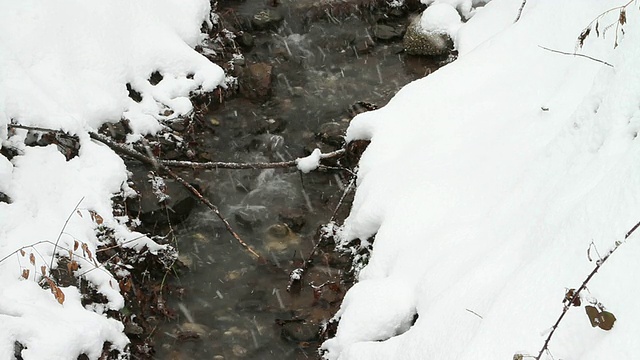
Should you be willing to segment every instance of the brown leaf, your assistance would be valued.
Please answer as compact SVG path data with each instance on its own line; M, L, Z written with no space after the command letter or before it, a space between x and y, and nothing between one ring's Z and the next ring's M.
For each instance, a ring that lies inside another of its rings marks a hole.
M23 256L24 257L26 253L25 252L23 249L20 249L19 251L22 257Z
M74 248L73 248L75 252L77 250L79 246L79 242L76 240L74 240Z
M625 8L622 8L620 11L619 19L618 20L620 24L620 25L624 25L626 22L626 12Z
M73 271L77 271L79 268L79 264L74 260L69 263L71 266L71 270Z
M28 269L23 269L22 273L22 277L25 279L28 279L29 278L30 270Z
M41 272L43 276L46 276L46 266L44 265L42 265L40 269L41 269Z
M599 311L596 307L588 305L590 306L585 306L585 310L592 326L593 327L598 327L606 331L611 330L617 318L611 312L605 311Z
M76 212L82 219L83 216L80 210L76 210Z
M92 210L89 210L89 212L91 216L91 218L96 224L101 225L103 222L104 221L102 217L96 212Z
M578 38L579 43L579 47L582 48L587 37L589 36L591 29L590 27L586 27L581 33Z
M59 304L63 304L65 300L65 296L63 291L58 287L56 285L54 295Z
M31 264L35 266L35 257L33 253L30 253L29 260Z

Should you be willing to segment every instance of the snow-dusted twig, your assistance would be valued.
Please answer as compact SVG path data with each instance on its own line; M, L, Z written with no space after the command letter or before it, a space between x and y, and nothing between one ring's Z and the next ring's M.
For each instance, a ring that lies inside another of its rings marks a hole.
M298 159L280 162L257 162L249 163L227 162L221 161L200 163L200 162L169 160L159 160L160 164L174 168L210 169L263 169L296 167ZM346 149L340 149L332 152L320 154L320 159L329 159L339 157L346 153Z
M603 64L609 66L613 68L614 66L611 64L605 61L589 56L584 54L574 53L565 52L548 48L540 45L537 46L548 51L565 55L581 57L589 59Z
M589 282L607 260L640 226L640 222L638 222L626 233L624 239L621 241L616 241L613 247L600 259L596 263L595 267L583 282L581 285L565 303L562 312L552 327L550 332L538 354L535 358L537 360L541 360L543 353L548 350L549 343L560 323L574 302L580 297L580 293L584 290Z

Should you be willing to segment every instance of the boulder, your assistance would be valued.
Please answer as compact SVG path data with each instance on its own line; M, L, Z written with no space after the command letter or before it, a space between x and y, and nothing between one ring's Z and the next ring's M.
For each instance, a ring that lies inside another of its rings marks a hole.
M421 24L421 17L415 17L412 21L407 30L403 39L403 45L406 52L411 55L429 56L433 57L438 56L444 56L450 54L454 47L453 41L449 35L443 31L424 30Z

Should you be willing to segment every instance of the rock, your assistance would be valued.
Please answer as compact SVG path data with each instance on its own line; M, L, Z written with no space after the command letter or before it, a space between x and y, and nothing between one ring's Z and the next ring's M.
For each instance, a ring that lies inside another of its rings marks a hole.
M232 346L232 351L235 356L239 357L243 357L247 355L247 349L237 344L236 344Z
M404 32L404 28L400 27L395 27L387 25L381 24L377 24L372 28L373 35L376 40L387 41L403 37Z
M159 202L158 198L154 193L146 172L138 171L133 171L133 180L140 194L140 198L131 198L127 199L127 208L131 216L138 217L145 226L152 228L158 226L164 226L170 224L175 225L185 220L189 215L197 202L185 188L181 184L169 179L164 180L166 189L164 193L170 196L164 202Z
M246 32L242 32L242 33L237 35L235 39L239 46L246 50L250 50L255 44L254 38L253 37L250 33Z
M286 250L293 246L296 246L300 244L300 237L291 230L287 225L283 224L274 224L267 229L265 239L265 247L268 251L281 252Z
M244 68L239 68L239 91L241 95L249 99L256 100L266 100L271 95L272 89L272 66L265 63L253 63Z
M265 222L269 218L269 213L268 209L264 206L255 205L257 206L245 206L238 209L234 212L234 217L237 223L241 226L247 229L251 230L259 226Z
M361 54L365 54L370 53L373 49L375 45L375 42L368 36L361 36L353 40L353 49L358 55Z
M444 56L450 54L454 47L453 41L448 34L443 32L431 31L424 31L421 27L420 22L421 18L419 16L414 18L408 28L403 39L403 45L406 52L411 55L430 56Z
M281 336L284 340L295 343L316 341L319 340L319 328L316 324L305 322L290 321L282 325L281 332Z
M304 211L299 209L285 209L280 212L278 216L281 221L288 226L291 230L295 232L299 232L303 228L306 223L306 219Z
M169 127L173 130L177 132L182 132L186 130L186 124L184 119L176 119L176 120L171 122L169 125Z
M188 322L186 322L181 325L179 325L179 331L187 333L194 333L198 335L200 337L204 337L208 335L211 330L210 329L210 328L205 325L196 323Z
M344 143L345 125L337 122L330 122L321 124L316 134L320 141L326 144L338 147L341 147Z
M125 324L124 330L125 334L130 335L134 335L138 336L143 334L144 330L141 326L134 322L129 322Z
M148 80L150 84L154 86L161 82L163 80L163 76L160 72L156 70L151 74L149 79Z
M283 20L283 16L274 10L270 9L266 9L261 11L254 15L251 21L252 26L257 30L262 30L277 29L277 28Z

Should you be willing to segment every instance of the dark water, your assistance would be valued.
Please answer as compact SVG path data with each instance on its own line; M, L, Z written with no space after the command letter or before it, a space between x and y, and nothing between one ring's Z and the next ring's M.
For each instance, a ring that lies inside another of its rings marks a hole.
M170 305L179 311L176 321L160 325L155 332L158 359L304 359L317 357L315 330L338 309L340 295L333 290L324 289L319 299L315 297L309 282L319 285L327 281L338 281L340 270L349 261L335 254L325 253L307 276L301 293L293 296L286 291L289 271L299 266L314 246L318 227L329 221L349 179L345 171L325 171L302 175L293 169L249 170L221 170L197 172L196 179L243 239L277 266L261 266L228 234L223 225L208 209L200 208L185 222L175 228L177 246L183 262L188 266L171 285L185 290L171 298ZM217 124L215 135L205 140L210 154L217 160L242 161L278 161L295 159L319 144L315 135L325 123L332 122L340 129L346 128L350 117L347 109L357 101L365 101L382 106L405 84L431 71L429 65L419 61L408 64L399 43L377 43L368 53L358 53L355 40L370 37L372 23L379 20L368 12L350 16L326 16L310 20L304 17L311 2L290 0L282 3L276 8L286 19L277 31L254 32L256 46L244 55L247 62L263 62L273 65L272 97L266 102L253 102L239 98L229 100L206 119ZM250 16L267 6L263 1L230 2L237 17ZM255 126L265 126L266 132L256 135ZM401 23L407 20L399 18L393 21ZM285 222L292 224L293 230L286 227ZM324 151L332 150L330 146L324 145Z

